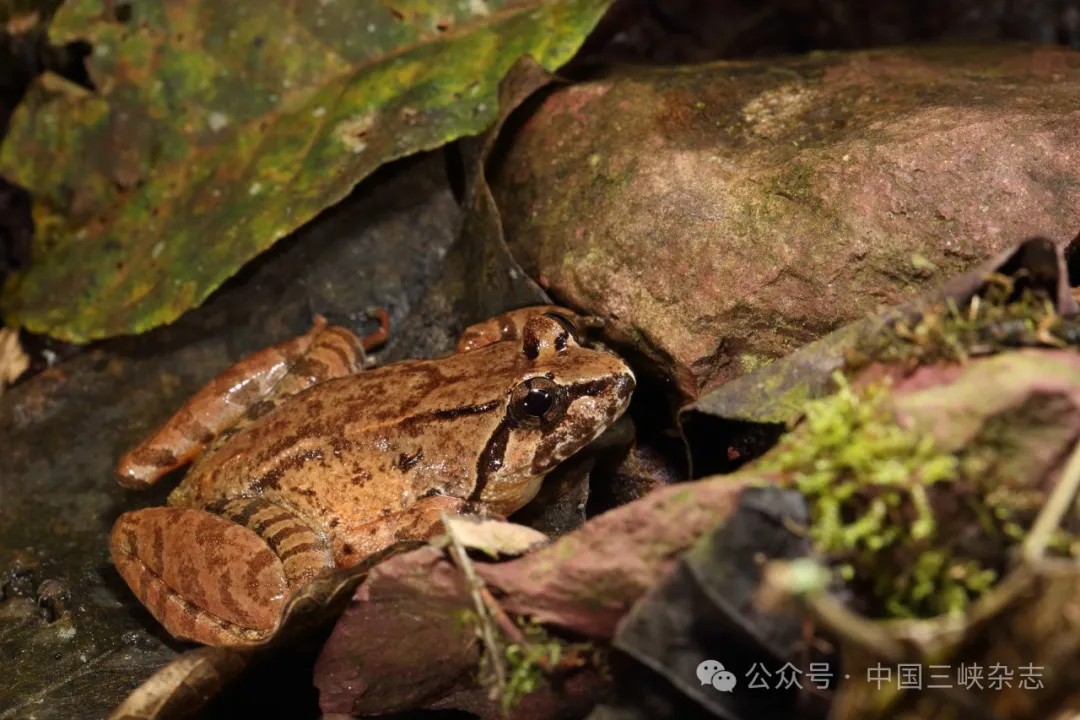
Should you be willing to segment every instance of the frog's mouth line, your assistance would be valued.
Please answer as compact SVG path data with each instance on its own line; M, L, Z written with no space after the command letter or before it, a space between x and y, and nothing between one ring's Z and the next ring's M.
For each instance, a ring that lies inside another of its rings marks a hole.
M502 468L511 431L515 425L508 413L498 425L479 456L476 471L477 482L474 490L470 497L470 501L478 501L485 489L490 478ZM596 397L611 392L617 397L616 406L620 411L625 410L636 383L632 374L621 374L614 378L610 377L561 386L566 393L569 405L582 397ZM540 430L545 434L552 431L558 424ZM620 414L618 410L613 420Z

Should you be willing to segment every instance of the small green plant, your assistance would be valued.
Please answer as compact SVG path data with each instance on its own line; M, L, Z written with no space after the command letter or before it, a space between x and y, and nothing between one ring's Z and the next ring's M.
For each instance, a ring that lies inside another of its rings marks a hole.
M562 657L563 648L559 641L551 640L547 642L523 645L512 644L505 647L505 657L509 673L506 688L500 700L502 710L506 715L525 696L543 687L547 682L546 668L557 667Z
M513 618L515 642L493 626L497 638L496 645L501 651L500 657L493 657L487 652L483 653L480 660L478 679L481 684L489 688L491 700L499 700L502 715L506 718L524 697L546 686L552 673L564 671L568 668L589 664L601 670L606 662L602 653L588 643L570 643L550 635L541 624L528 618ZM459 610L454 613L455 626L464 628L471 627L478 639L484 635L481 617L473 610Z
M885 380L854 390L842 374L835 374L836 394L807 404L804 421L757 464L754 470L783 477L806 496L812 520L807 531L817 553L828 559L840 577L861 596L873 597L873 614L889 617L923 617L963 612L974 598L986 592L996 579L1006 546L1016 543L1023 534L1023 519L1034 504L1030 493L1005 487L993 473L993 449L979 446L956 455L937 449L933 437L917 428L902 428L896 421L889 401L891 383Z
M914 318L894 320L882 328L874 329L872 337L863 341L848 357L848 374L874 361L910 367L943 362L965 362L969 357L992 354L1005 349L1030 346L1061 347L1080 344L1080 318L1059 316L1052 301L1044 293L1023 289L1017 292L1017 279L994 273L988 277L985 291L974 296L962 307L950 300L930 305Z

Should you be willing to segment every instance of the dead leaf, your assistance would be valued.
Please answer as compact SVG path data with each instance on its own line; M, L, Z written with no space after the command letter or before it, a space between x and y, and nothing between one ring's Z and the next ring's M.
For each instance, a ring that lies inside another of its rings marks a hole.
M2 395L5 386L12 384L29 368L30 360L20 345L18 331L10 328L0 327L0 395Z
M806 525L807 507L798 492L768 488L750 488L741 493L737 510L680 557L676 571L647 592L620 622L611 644L625 656L611 663L616 687L612 697L589 717L593 719L648 720L655 717L693 717L700 706L708 708L714 717L745 720L762 717L798 717L804 720L814 717L807 707L797 707L798 693L790 688L776 688L766 692L739 692L746 683L746 672L757 663L776 669L789 661L799 661L795 647L802 634L802 620L797 614L763 611L754 600L766 559L801 557L811 552L808 539L793 532L791 528ZM696 672L700 664L710 659L735 676L737 684L734 693L719 692Z
M531 549L549 542L549 538L544 534L532 528L499 520L474 518L467 516L454 515L445 517L444 522L464 548L481 550L492 558L523 555ZM450 543L445 535L432 539L432 544L437 547L445 547Z

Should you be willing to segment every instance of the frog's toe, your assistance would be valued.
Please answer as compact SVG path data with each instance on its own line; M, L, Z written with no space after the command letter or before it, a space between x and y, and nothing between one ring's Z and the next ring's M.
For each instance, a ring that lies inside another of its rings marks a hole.
M202 510L159 507L130 512L121 516L113 527L110 544L112 556L120 575L159 622L173 635L210 645L239 645L256 643L268 636L275 627L288 593L288 588L281 561L258 535L246 528Z

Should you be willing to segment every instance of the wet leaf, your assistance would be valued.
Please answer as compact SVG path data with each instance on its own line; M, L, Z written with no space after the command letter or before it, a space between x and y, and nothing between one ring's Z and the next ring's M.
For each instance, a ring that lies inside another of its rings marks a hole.
M97 91L90 91L48 74L38 79L16 114L0 154L0 172L34 192L38 239L31 268L5 286L3 309L12 322L77 342L124 333L139 332L170 321L206 297L245 262L348 193L358 181L389 160L483 130L497 115L496 83L519 57L530 53L542 67L553 69L570 57L608 4L608 0L502 1L391 6L369 2L314 3L270 14L259 3L195 4L185 1L114 3L103 0L82 0L62 6L49 31L53 43L87 40L94 46L88 69Z
M362 585L322 651L315 668L315 684L319 689L322 712L367 715L410 709L434 701L467 679L480 657L472 627L460 615L472 606L462 577L439 549L429 547L398 557L375 569Z
M755 599L765 559L803 557L810 551L808 540L793 533L791 528L806 525L807 509L798 492L761 488L744 490L734 513L682 555L674 573L649 591L620 622L611 644L620 651L612 663L616 687L615 697L592 713L591 719L617 718L621 720L691 716L699 705L710 709L715 717L746 720L752 718L794 716L797 692L789 688L765 692L747 686L746 673L757 663L775 669L796 658L794 650L803 626L798 614L765 612L756 607ZM732 693L718 692L707 678L698 677L697 666L709 659L719 663L737 679Z

